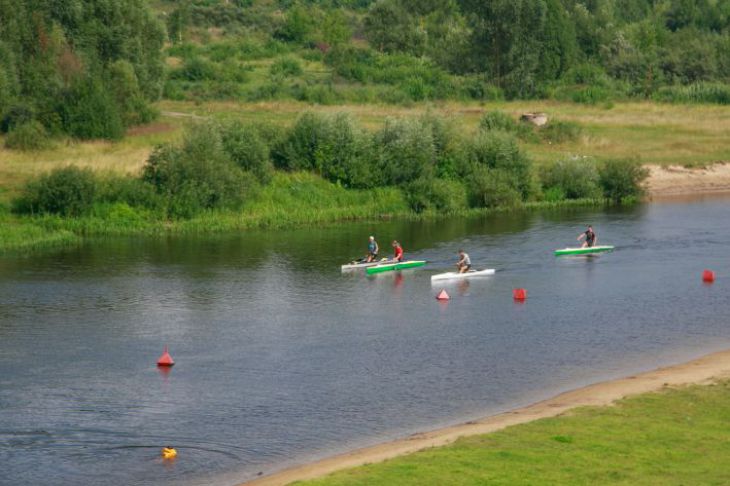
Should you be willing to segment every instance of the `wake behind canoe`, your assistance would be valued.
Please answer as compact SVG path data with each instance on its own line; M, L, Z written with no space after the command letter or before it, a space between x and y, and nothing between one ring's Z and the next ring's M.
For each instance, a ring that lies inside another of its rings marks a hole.
M614 246L608 245L601 246L597 246L581 248L568 248L556 250L554 251L555 256L582 255L609 252L614 250Z
M412 268L421 267L425 265L427 261L419 261L415 260L413 261L407 261L395 263L390 263L382 264L375 266L367 268L366 271L367 275L371 275L390 271L401 270Z

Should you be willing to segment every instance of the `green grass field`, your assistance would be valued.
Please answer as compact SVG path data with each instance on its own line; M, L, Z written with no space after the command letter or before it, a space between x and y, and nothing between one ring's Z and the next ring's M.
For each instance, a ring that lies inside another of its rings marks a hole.
M310 486L388 485L463 485L568 484L572 485L605 484L632 485L718 485L730 483L730 470L727 466L727 459L730 455L730 382L725 381L712 385L686 387L641 395L620 401L616 406L578 409L564 416L546 419L511 427L492 434L464 438L449 446L430 449L385 462L343 471L319 480L295 483Z

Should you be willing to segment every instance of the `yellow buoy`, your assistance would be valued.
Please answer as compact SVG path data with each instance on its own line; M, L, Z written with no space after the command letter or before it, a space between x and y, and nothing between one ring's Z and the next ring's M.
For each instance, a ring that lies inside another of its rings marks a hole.
M173 448L168 446L169 447L164 447L162 450L162 455L163 459L172 459L176 457L177 453L176 449Z

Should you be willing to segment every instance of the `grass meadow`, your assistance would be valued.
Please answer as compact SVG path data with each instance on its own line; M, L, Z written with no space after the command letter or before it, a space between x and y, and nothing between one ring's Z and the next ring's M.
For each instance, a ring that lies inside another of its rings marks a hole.
M727 439L727 425L730 420L730 382L725 381L711 385L699 385L645 394L622 400L614 406L581 408L560 417L549 418L511 427L491 434L463 438L448 446L425 450L381 463L368 465L336 473L318 480L295 483L302 486L411 485L464 485L577 484L651 485L730 484L730 470L725 466L730 453L730 443Z

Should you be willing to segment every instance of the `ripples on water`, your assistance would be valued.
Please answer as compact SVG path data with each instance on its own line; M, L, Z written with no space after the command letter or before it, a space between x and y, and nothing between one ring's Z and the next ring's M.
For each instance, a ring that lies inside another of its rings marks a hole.
M569 388L678 361L727 346L729 305L726 283L729 204L721 199L689 204L662 204L610 211L576 210L507 214L482 219L412 223L354 224L338 227L196 239L138 239L103 241L52 254L0 259L0 459L2 484L230 484L273 468L522 405ZM405 242L407 256L429 260L426 269L366 278L362 273L340 274L339 265L362 252L367 236L374 231L384 249L393 237ZM468 250L474 263L499 269L496 277L444 284L453 298L448 304L436 303L429 275L451 269L459 246ZM596 226L601 243L617 245L617 252L594 258L554 258L551 250L575 244L575 237L588 222ZM166 343L178 364L167 374L153 364ZM718 271L717 284L704 287L698 280L705 266ZM158 456L167 443L178 448L178 459L167 463ZM518 305L510 299L512 287L528 288L528 301Z

